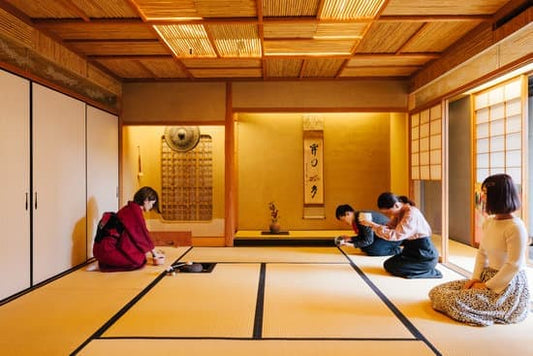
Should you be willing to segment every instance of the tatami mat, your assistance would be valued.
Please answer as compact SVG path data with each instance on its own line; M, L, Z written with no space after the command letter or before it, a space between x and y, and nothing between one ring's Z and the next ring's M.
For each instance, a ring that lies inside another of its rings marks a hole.
M165 270L165 266L147 266L141 270L130 272L103 273L94 270L95 263L70 273L0 307L0 355L67 355L75 349L150 283ZM176 259L188 249L185 248L164 249L170 259Z
M360 255L350 255L350 257L380 291L386 295L391 301L425 337L430 343L444 355L482 355L487 356L516 355L533 355L529 343L533 330L533 317L529 317L521 323L509 325L495 325L488 327L475 327L456 322L431 308L428 292L432 287L451 280L464 279L461 275L441 265L437 267L443 274L443 279L405 279L390 276L382 267L383 262L387 257L372 257Z
M166 276L156 285L106 332L103 337L235 337L247 338L252 337L256 304L260 264L217 264L211 273L178 273L173 276Z
M353 269L350 265L316 264L268 264L266 271L265 300L263 337L278 337L345 338L364 338L377 339L398 338L415 339L412 335L392 312Z
M149 266L132 272L102 273L85 267L64 276L0 306L0 354L13 355L144 355L148 353L162 355L216 355L220 356L313 355L371 354L376 355L473 355L530 354L529 340L533 329L533 317L514 325L497 325L485 328L472 327L455 322L432 309L427 294L432 287L445 281L462 278L459 274L443 266L437 266L444 275L443 279L409 280L391 276L384 271L382 264L387 257L371 257L363 255L357 249L329 247L244 247L234 248L183 247L166 249L167 261L164 266ZM165 270L175 260L218 263L211 273L166 275Z
M209 356L209 355L246 356L327 356L354 355L373 355L418 356L435 355L421 341L393 341L383 342L359 340L355 341L331 340L263 340L257 341L249 340L122 340L96 340L90 343L79 355L92 356L101 356L164 355ZM475 355L474 353L464 355Z
M183 257L182 261L207 262L264 262L271 263L280 262L303 263L347 263L346 259L340 251L335 247L195 247Z

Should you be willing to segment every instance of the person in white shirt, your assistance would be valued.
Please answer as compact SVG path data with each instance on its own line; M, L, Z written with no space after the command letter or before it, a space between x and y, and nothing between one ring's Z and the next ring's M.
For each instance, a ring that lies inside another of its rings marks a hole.
M393 275L409 279L420 278L442 278L441 272L435 268L438 262L439 254L431 240L431 228L420 210L415 207L415 203L405 196L397 196L390 192L385 192L378 197L377 204L381 213L388 216L392 219L384 225L365 220L359 220L361 224L370 227L377 236L388 241L401 241L403 249L398 253L383 262L385 270Z
M478 249L474 270L471 279L448 282L435 287L428 293L433 308L460 322L478 326L487 326L495 323L502 324L516 323L524 320L528 314L530 295L525 267L526 251L528 243L528 235L523 221L512 213L520 208L520 200L515 186L511 177L505 174L499 174L487 177L482 185L482 200L485 205L484 209L487 214L491 215L483 222L483 236Z

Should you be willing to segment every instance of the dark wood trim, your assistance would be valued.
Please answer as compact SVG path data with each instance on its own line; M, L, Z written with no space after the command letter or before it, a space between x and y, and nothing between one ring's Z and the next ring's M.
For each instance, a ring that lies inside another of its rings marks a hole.
M236 113L303 113L301 112L310 113L325 113L364 112L368 113L377 112L397 112L401 113L408 112L407 106L403 107L282 107L284 108L278 107L275 108L271 107L233 107L233 111Z
M2 61L0 61L0 68L25 78L31 81L42 85L61 93L74 98L94 107L115 115L118 115L118 108L108 106L88 97L66 88L62 85L54 83L28 71L18 67Z
M236 199L237 190L236 183L235 148L235 123L233 118L232 101L232 85L229 81L226 85L226 106L225 129L225 246L233 246L234 242L234 236L237 224L236 219L237 214Z

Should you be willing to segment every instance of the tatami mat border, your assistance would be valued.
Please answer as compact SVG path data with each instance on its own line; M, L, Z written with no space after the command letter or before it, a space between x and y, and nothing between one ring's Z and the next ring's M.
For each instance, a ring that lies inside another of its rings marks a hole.
M253 335L249 337L159 337L150 336L144 337L138 336L130 337L102 336L107 330L140 300L162 279L167 275L165 271L161 273L147 286L74 351L70 355L75 355L82 351L92 340L137 340L141 339L152 340L229 340L258 341L262 340L299 341L403 341L421 341L436 355L441 355L440 351L429 341L370 279L348 256L344 250L338 248L347 260L346 264L350 265L359 276L373 291L409 331L414 338L361 338L329 337L325 338L307 337L262 337L262 330L264 306L266 271L267 264L345 264L341 262L276 262L272 261L266 262L249 261L231 262L226 261L222 262L214 261L209 261L224 264L260 264L260 274L259 279L253 331ZM189 247L181 256L176 259L175 263L184 259L194 247Z
M40 288L53 282L78 270L94 262L95 260L93 257L85 262L71 268L63 272L43 281L36 284L28 288L8 297L4 299L0 300L0 306L1 306L10 302Z
M357 265L349 258L345 251L339 248L341 251L349 261L352 267L359 275L388 307L414 336L418 340L423 341L430 349L434 351L436 355L440 355L440 353L433 344L430 343L428 339L423 336L423 335L408 319L383 293Z

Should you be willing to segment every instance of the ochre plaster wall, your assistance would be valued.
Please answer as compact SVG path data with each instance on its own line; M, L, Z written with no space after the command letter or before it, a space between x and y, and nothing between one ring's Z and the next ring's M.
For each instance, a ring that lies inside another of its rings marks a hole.
M136 190L143 186L151 186L161 195L161 138L164 134L165 126L123 126L123 171L122 178L123 186L122 203L131 200ZM213 220L208 222L188 222L164 221L157 213L151 212L146 215L149 229L161 231L192 231L193 237L202 237L207 238L220 237L224 235L224 142L224 126L200 126L201 134L207 134L212 137L213 151ZM142 176L138 175L138 168L139 150L141 155Z
M233 107L238 109L247 108L299 108L303 111L313 108L328 108L334 112L342 108L356 108L361 110L370 109L374 111L404 111L407 107L407 98L408 90L406 81L396 80L356 80L352 81L295 81L251 82L236 82L232 84Z
M226 110L226 85L222 82L188 83L172 82L163 82L161 83L127 83L123 85L123 111L121 116L124 124L169 124L173 125L203 123L211 124L217 122L224 123Z
M334 212L337 205L347 203L358 209L375 209L376 197L383 191L390 190L390 135L391 119L389 113L313 114L324 117L324 146L325 220L303 220L303 177L302 114L239 114L238 119L237 163L238 167L238 229L243 230L263 230L268 227L269 219L268 201L274 201L280 210L280 222L283 230L332 229L347 228L335 219Z
M409 125L407 113L390 113L391 122L390 131L390 147L391 163L390 167L391 181L391 191L399 195L409 195L409 141Z

